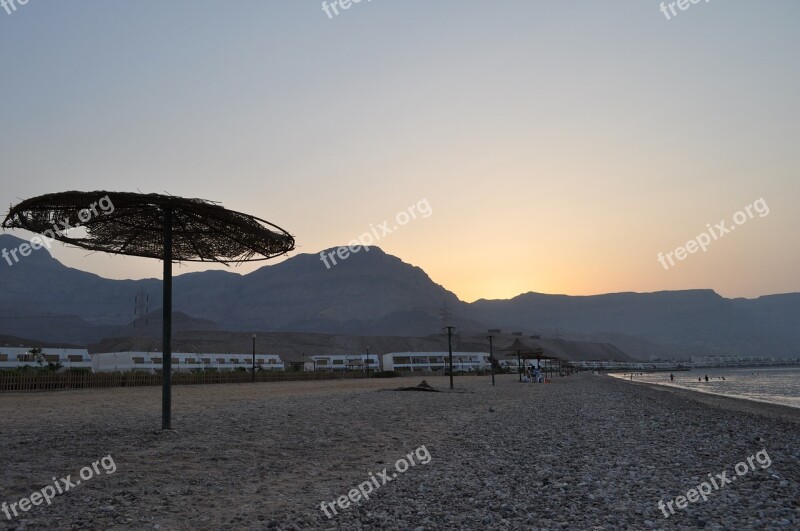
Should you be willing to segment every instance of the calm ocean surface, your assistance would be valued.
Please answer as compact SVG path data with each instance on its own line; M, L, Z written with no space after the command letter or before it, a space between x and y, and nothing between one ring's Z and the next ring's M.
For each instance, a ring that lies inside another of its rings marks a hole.
M683 388L691 390L790 406L800 408L800 367L761 367L757 368L712 368L673 372L675 381L670 383L669 372L634 374L633 380L643 382ZM622 378L621 372L611 375ZM709 381L705 382L705 375L709 376ZM629 379L629 373L624 378Z

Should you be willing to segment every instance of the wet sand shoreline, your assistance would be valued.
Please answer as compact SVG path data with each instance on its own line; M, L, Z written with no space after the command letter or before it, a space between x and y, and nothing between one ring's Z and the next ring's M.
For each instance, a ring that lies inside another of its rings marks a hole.
M629 384L645 386L658 391L671 393L677 396L681 396L712 407L733 411L750 413L793 421L800 423L800 408L784 405L749 399L693 390L647 382L641 382L624 380Z

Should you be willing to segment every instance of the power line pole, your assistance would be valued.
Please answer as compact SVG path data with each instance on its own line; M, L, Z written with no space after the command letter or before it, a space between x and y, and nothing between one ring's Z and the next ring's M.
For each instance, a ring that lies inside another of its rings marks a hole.
M493 353L493 343L494 335L488 335L487 338L489 340L490 348L490 357L489 359L491 367L492 383L493 387L495 384L495 373Z
M256 335L254 332L252 335L252 375L251 382L255 382L255 374L256 370L255 361L255 347Z
M454 326L446 326L445 328L447 331L448 337L449 359L450 388L450 389L454 389L453 380L453 364L452 341L452 335L455 328Z
M133 325L135 330L136 345L135 349L140 350L147 350L145 349L143 336L148 323L147 320L149 296L142 288L135 297L135 317Z

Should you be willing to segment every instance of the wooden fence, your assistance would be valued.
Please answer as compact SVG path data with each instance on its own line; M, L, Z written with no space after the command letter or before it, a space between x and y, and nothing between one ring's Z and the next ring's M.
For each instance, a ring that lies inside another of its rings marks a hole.
M33 371L16 372L12 371L0 371L0 391L26 391L126 387L158 386L162 383L161 375L142 372L108 373L70 372L57 373ZM213 372L173 373L172 380L173 385L191 385L249 383L252 379L252 373L237 371L228 371L224 372ZM339 372L303 372L263 371L256 373L255 382L266 382L350 379L367 377L364 372L343 371Z

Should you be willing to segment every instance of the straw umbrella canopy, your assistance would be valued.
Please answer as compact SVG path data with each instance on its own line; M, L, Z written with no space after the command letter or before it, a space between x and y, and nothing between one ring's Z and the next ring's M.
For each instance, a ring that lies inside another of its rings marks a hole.
M541 349L536 349L526 344L519 338L515 338L514 342L509 346L500 350L503 352L509 352L506 357L511 358L516 357L518 361L519 382L522 382L522 359L531 359L535 358L537 353L541 353Z
M95 251L160 259L164 263L163 288L162 429L171 429L171 360L172 261L215 262L229 264L268 259L285 254L294 249L295 240L287 231L263 219L227 209L211 201L156 194L98 191L89 192L71 191L44 195L25 200L12 207L1 225L5 229L24 229L64 243Z
M562 367L562 362L570 357L570 352L565 345L571 345L575 342L565 341L558 339L544 339L538 336L531 336L532 343L537 352L535 357L540 365L542 360L550 362L545 368L545 375L547 372L547 367L553 368L554 362L557 362L557 371L560 375Z

